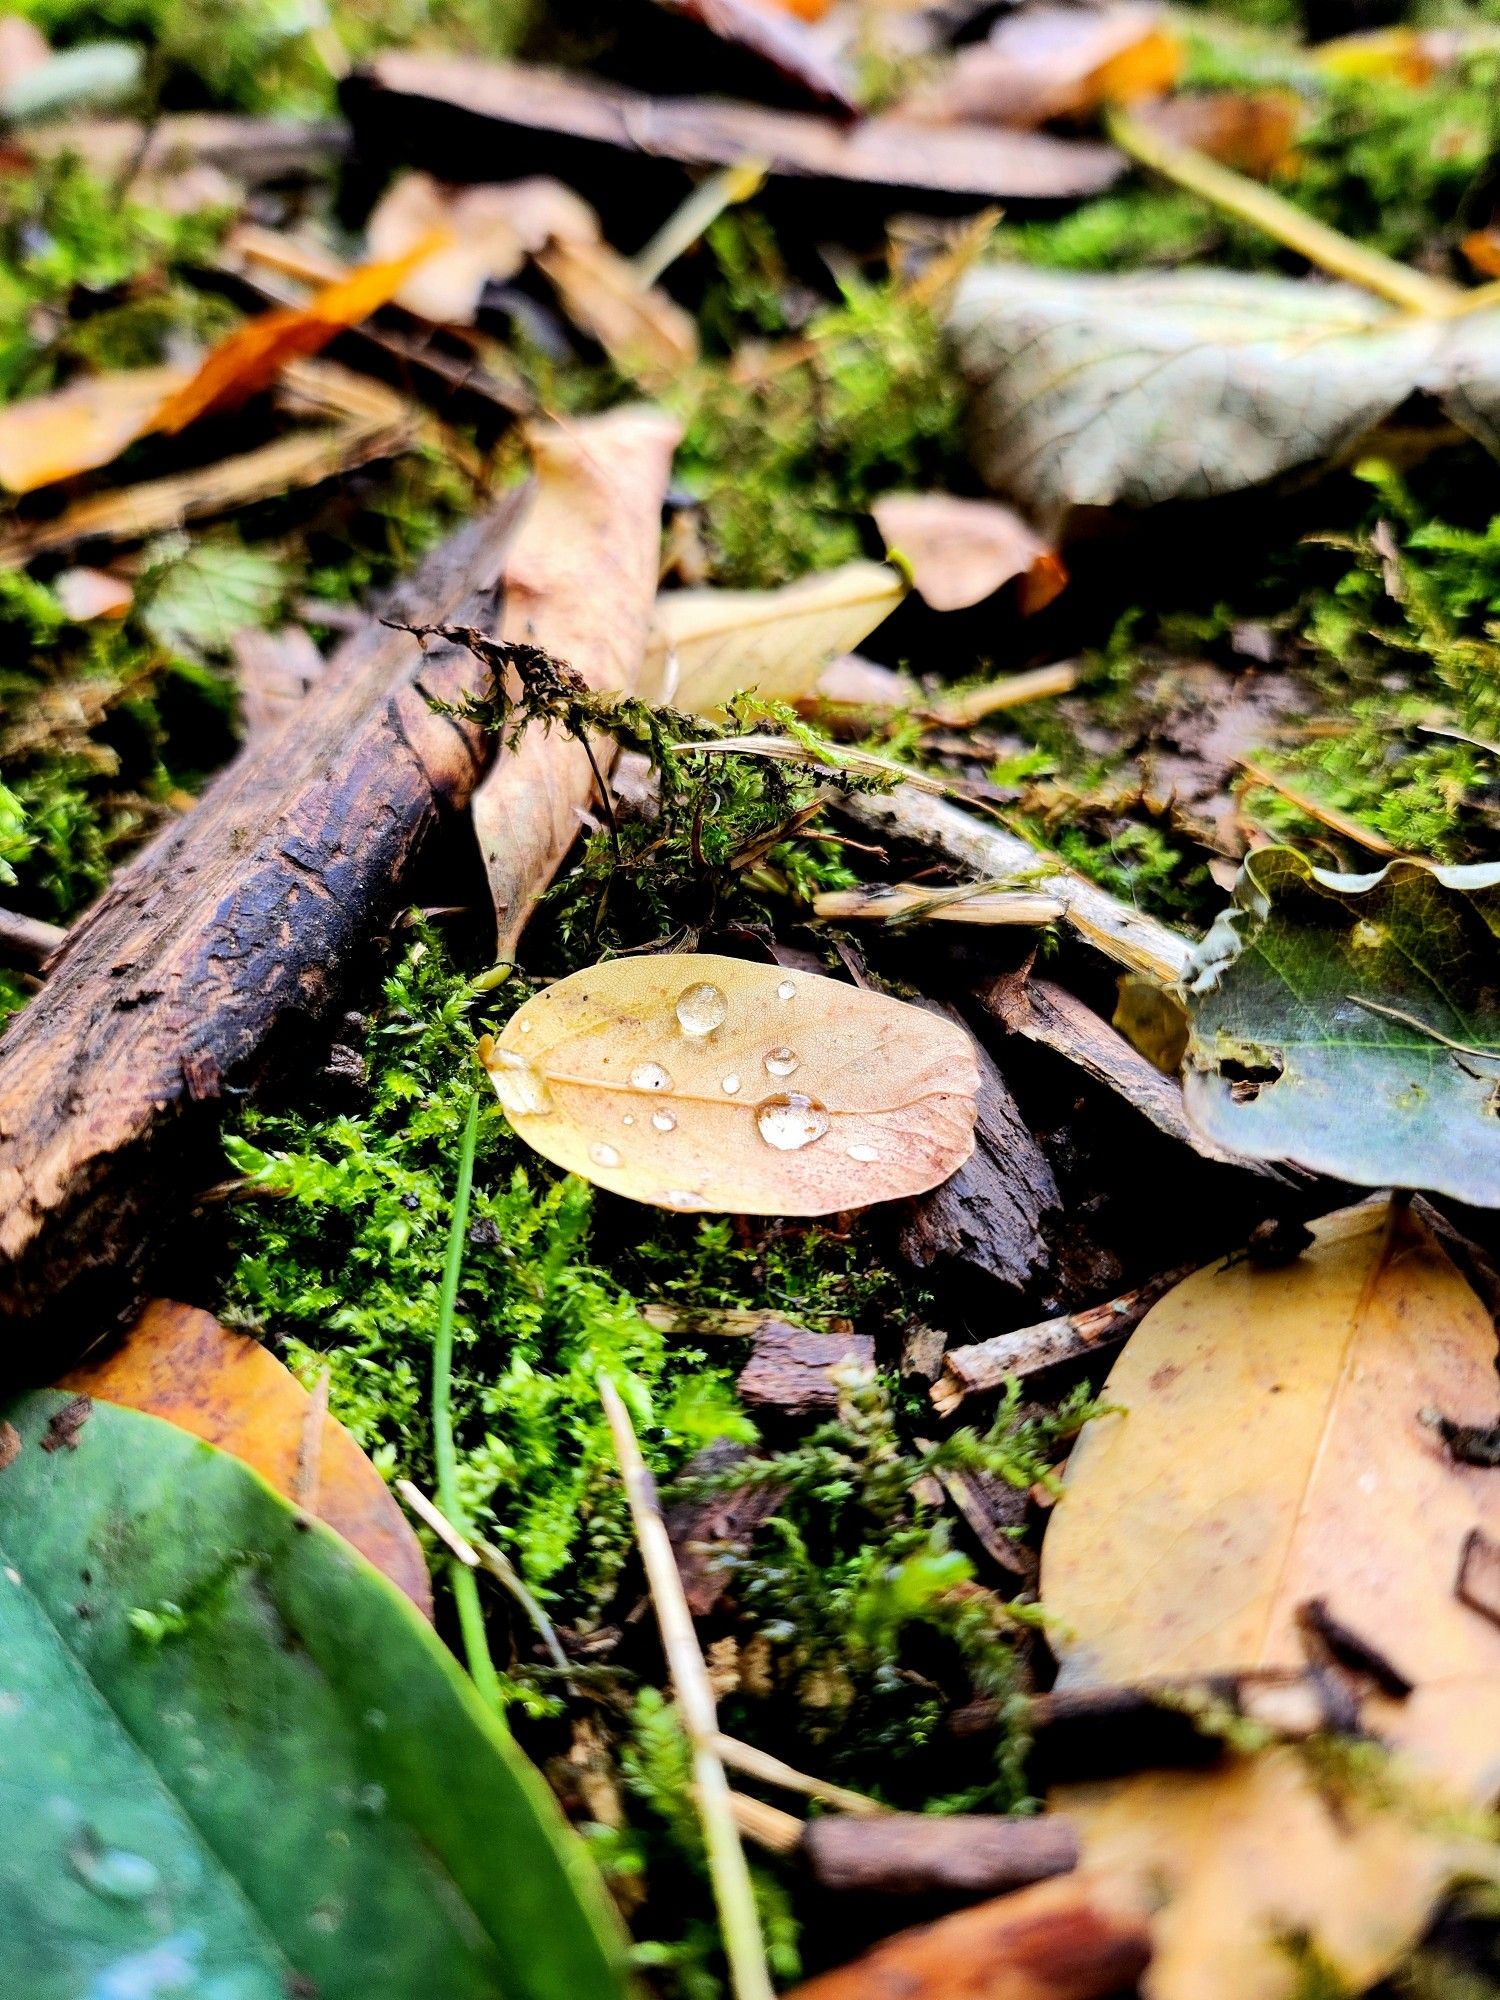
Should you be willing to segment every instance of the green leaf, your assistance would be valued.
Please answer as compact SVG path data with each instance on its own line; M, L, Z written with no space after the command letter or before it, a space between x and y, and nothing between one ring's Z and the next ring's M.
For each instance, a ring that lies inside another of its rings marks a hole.
M158 1419L95 1403L80 1426L66 1396L45 1390L6 1409L21 1446L0 1472L0 1768L6 1838L0 1845L0 1992L44 2000L285 2000L296 1994L327 2000L620 2000L619 1939L601 1884L540 1779L410 1605L344 1542L288 1505L242 1463Z
M1361 1185L1429 1188L1477 1205L1500 1206L1500 866L1438 867L1403 859L1369 875L1341 875L1319 869L1290 849L1270 847L1246 860L1229 908L1199 946L1183 980L1191 1024L1184 1084L1186 1109L1195 1124L1218 1143L1253 1158L1290 1162Z
M206 654L226 653L239 629L264 627L273 620L285 594L288 574L285 564L275 556L245 546L233 535L214 535L186 542L185 538L169 537L157 544L151 556L154 573L148 585L142 619L151 635L168 648L196 659Z

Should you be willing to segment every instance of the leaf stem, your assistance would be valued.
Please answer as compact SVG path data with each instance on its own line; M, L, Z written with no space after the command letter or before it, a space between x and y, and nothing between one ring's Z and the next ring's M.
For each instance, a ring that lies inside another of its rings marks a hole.
M1323 224L1275 192L1191 148L1180 145L1119 109L1106 113L1107 136L1133 159L1262 231L1322 268L1409 312L1443 317L1466 310L1472 294L1457 286L1415 270Z
M470 1205L481 1099L477 1089L472 1094L462 1138L447 1250L439 1297L438 1319L433 1356L432 1407L435 1464L439 1506L460 1534L468 1535L467 1524L458 1495L457 1458L452 1419L452 1369L455 1309ZM450 1564L450 1580L471 1676L484 1699L496 1709L503 1709L503 1696L489 1648L474 1569L455 1559Z
M652 1478L642 1456L627 1408L614 1383L601 1374L599 1388L620 1467L664 1649L693 1756L695 1794L702 1819L710 1875L720 1919L734 2000L772 2000L772 1989L749 1870L739 1836L732 1794L720 1754L716 1704Z

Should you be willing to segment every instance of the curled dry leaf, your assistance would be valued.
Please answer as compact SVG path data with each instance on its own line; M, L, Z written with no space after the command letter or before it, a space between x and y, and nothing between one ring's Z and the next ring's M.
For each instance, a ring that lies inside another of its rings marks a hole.
M1349 447L1419 389L1437 397L1453 419L1493 449L1500 440L1500 312L1481 310L1454 318L1392 310L1351 287L1205 269L1125 275L1049 271L1007 264L975 270L962 283L949 324L974 398L976 464L986 481L1048 520L1069 506L1154 503L1241 490Z
M902 115L937 123L993 123L1028 128L1059 118L1087 116L1109 102L1122 103L1159 95L1172 88L1182 70L1183 49L1160 8L1130 0L1099 6L1032 6L1001 16L987 42L960 50L944 73L902 105Z
M1304 1665L1298 1609L1314 1599L1415 1685L1406 1702L1371 1695L1362 1721L1395 1750L1395 1798L1343 1787L1335 1810L1313 1770L1294 1747L1236 1756L1214 1771L1160 1773L1060 1792L1054 1802L1081 1823L1086 1874L1161 1891L1147 1991L1152 2000L1282 2000L1297 1988L1298 1964L1280 1940L1302 1936L1342 1990L1363 1991L1413 1943L1443 1882L1472 1859L1451 1814L1487 1804L1500 1780L1500 1631L1453 1595L1462 1547L1473 1527L1500 1528L1500 1488L1491 1472L1457 1463L1419 1414L1429 1404L1462 1421L1489 1421L1495 1409L1495 1329L1485 1308L1412 1212L1378 1201L1323 1219L1310 1251L1279 1269L1233 1259L1190 1276L1150 1311L1116 1363L1103 1392L1113 1411L1084 1428L1044 1545L1041 1584L1066 1688Z
M553 241L597 242L599 221L588 204L557 180L540 176L507 183L457 188L446 186L423 172L398 175L374 209L366 225L366 240L371 256L386 262L406 255L437 234L451 239L414 269L394 295L396 304L439 324L472 324L486 283L514 277L526 259Z
M524 1004L484 1055L493 1084L517 1133L545 1157L619 1195L675 1210L794 1215L833 1213L923 1191L945 1180L973 1148L977 1073L970 1037L956 1024L875 992L851 988L824 977L715 955L669 954L614 960L568 977Z
M1013 579L1021 577L1021 609L1028 615L1045 607L1064 589L1068 575L1055 549L1016 512L1001 503L942 494L901 492L884 495L870 509L889 552L906 564L914 588L933 611L946 612L980 604Z
M539 646L575 669L595 692L637 692L642 684L660 541L660 515L679 427L661 411L639 405L568 423L536 427L528 434L536 479L519 529L505 556L500 640ZM571 847L594 790L594 771L586 745L557 731L530 729L512 751L499 757L473 797L474 824L496 911L499 955L512 955L525 923ZM614 745L600 738L595 759L607 769Z
M229 1331L208 1313L169 1300L156 1300L147 1309L118 1348L69 1372L57 1386L163 1419L242 1459L281 1493L333 1528L379 1569L430 1619L433 1598L422 1549L384 1480L347 1431L324 1412L311 1436L312 1400L286 1367L255 1339Z
M1255 1159L1284 1160L1361 1185L1431 1188L1479 1206L1500 1207L1500 866L1438 867L1403 859L1372 875L1342 875L1316 868L1293 850L1273 847L1246 859L1233 900L1197 949L1182 981L1189 1019L1184 1105L1194 1124L1218 1144Z
M768 591L732 591L707 588L663 593L658 599L650 642L647 684L678 709L715 717L735 693L750 689L771 700L796 701L814 693L826 666L858 645L904 597L908 586L892 565L858 561Z

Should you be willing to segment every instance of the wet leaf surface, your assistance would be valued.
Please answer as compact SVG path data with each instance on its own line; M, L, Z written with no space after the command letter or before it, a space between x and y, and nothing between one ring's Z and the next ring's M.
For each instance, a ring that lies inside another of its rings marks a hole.
M946 1179L973 1151L977 1071L969 1036L955 1024L904 1003L816 975L709 954L671 954L610 961L557 982L520 1008L485 1054L492 1081L515 1131L547 1158L617 1194L673 1210L796 1215L832 1213L923 1191Z

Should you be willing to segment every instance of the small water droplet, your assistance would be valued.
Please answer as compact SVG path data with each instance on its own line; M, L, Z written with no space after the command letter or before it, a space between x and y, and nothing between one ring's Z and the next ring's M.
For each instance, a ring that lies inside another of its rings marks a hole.
M675 1004L676 1017L682 1032L691 1037L703 1037L711 1034L721 1026L727 1015L727 1001L722 991L711 983L703 982L689 987L680 994Z
M628 1127L633 1126L635 1122L635 1114L627 1112L623 1116L622 1123Z
M800 1059L793 1050L786 1046L782 1045L767 1052L764 1058L764 1066L768 1073L777 1077L784 1077L793 1073L800 1065Z
M741 1077L736 1073L731 1072L722 1079L722 1088L728 1094L733 1095L738 1093L741 1087Z
M808 1096L798 1093L788 1093L765 1100L758 1108L756 1115L757 1127L766 1143L779 1150L797 1150L822 1138L829 1129L829 1120L823 1108Z
M784 980L778 984L776 991L778 999L784 1002L789 1000L794 996L796 989L794 983L789 980Z
M143 1856L122 1849L105 1846L91 1833L85 1832L69 1850L68 1859L75 1872L91 1890L116 1902L138 1902L153 1894L160 1885L160 1870Z
M604 1142L595 1142L590 1145L589 1152L591 1160L600 1167L613 1168L620 1164L621 1156L616 1148Z
M648 1062L636 1065L630 1073L629 1082L634 1089L645 1092L667 1092L673 1088L673 1080L669 1072L658 1063Z
M692 1191L680 1190L666 1190L659 1197L664 1204L674 1209L683 1210L695 1209L704 1206L703 1198Z
M519 1024L519 1032L523 1034L529 1034L532 1030L533 1025L531 1021L522 1019Z
M864 1144L856 1144L848 1147L848 1156L852 1159L863 1162L872 1162L879 1158L878 1150L874 1147Z
M656 1130L663 1132L668 1132L675 1129L677 1121L671 1113L664 1111L658 1111L652 1115L651 1123Z
M553 1107L545 1077L529 1060L514 1050L496 1048L491 1053L489 1075L503 1109L512 1117L544 1117L551 1114Z

